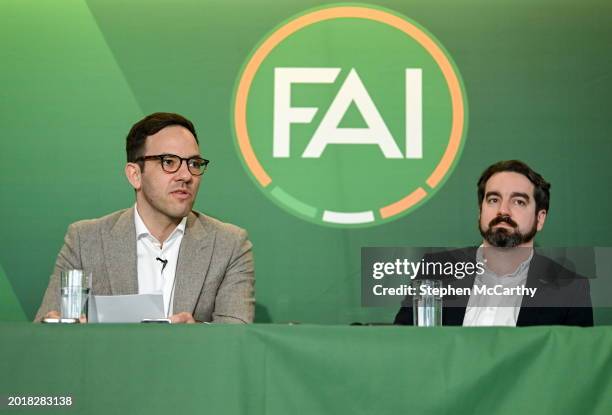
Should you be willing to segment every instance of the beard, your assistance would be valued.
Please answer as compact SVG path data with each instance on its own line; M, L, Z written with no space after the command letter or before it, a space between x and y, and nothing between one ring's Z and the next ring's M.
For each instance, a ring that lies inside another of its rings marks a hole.
M527 233L522 233L518 228L518 224L506 215L501 215L494 218L489 224L488 228L484 230L479 223L479 229L482 236L488 243L495 247L506 248L512 248L532 240L535 236L537 232L537 220L535 220L533 225ZM501 223L505 223L512 226L513 230L502 228L493 229L494 226Z

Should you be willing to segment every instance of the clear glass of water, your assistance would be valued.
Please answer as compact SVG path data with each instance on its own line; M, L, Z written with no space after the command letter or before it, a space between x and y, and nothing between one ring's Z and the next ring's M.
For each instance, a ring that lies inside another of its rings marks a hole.
M73 269L61 272L60 278L61 300L61 319L78 319L82 317L87 318L87 311L90 288L91 288L91 273L87 274L80 270Z
M413 297L413 325L421 327L431 327L442 326L442 297L440 294L442 283L438 280L413 280L412 285L415 289L415 293Z

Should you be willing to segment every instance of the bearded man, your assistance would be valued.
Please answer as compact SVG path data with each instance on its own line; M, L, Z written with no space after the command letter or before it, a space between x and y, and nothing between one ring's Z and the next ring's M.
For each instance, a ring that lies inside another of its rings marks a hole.
M538 254L534 248L534 237L543 229L550 207L550 183L521 160L498 161L486 169L478 179L479 229L483 238L481 246L475 248L461 249L426 255L424 261L430 263L453 263L466 262L479 263L481 271L464 278L440 277L444 285L459 288L469 288L470 295L443 297L443 325L483 326L512 326L559 325L593 326L593 317L588 280L575 274L548 258ZM413 324L412 300L409 296L395 317L395 324ZM431 275L416 277L420 279L432 279Z

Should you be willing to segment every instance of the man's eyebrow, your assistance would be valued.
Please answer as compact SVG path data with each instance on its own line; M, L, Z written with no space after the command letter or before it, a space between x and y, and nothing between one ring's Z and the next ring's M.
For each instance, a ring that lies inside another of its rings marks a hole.
M184 157L181 158L185 159L201 158L203 157L199 154L194 154L196 155L191 155ZM166 155L173 156L182 157L175 154L169 153L165 153L161 155Z
M203 157L199 154L194 154L196 155L190 155L182 158L186 159L197 158L201 158ZM161 156L174 156L181 157L181 156L171 153L162 153L158 155Z
M511 192L511 197L521 197L527 200L528 202L530 199L530 198L528 194L521 192L513 192L512 194Z
M496 196L501 197L501 194L499 192L495 191L490 191L485 194L485 198L487 198L491 196Z

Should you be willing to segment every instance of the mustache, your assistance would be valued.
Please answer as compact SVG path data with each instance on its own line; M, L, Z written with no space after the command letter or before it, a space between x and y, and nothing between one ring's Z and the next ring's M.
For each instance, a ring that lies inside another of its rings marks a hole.
M513 228L517 228L519 226L518 225L510 216L506 215L498 215L500 216L496 216L493 220L491 220L489 224L489 228L501 223L505 223L513 227Z

